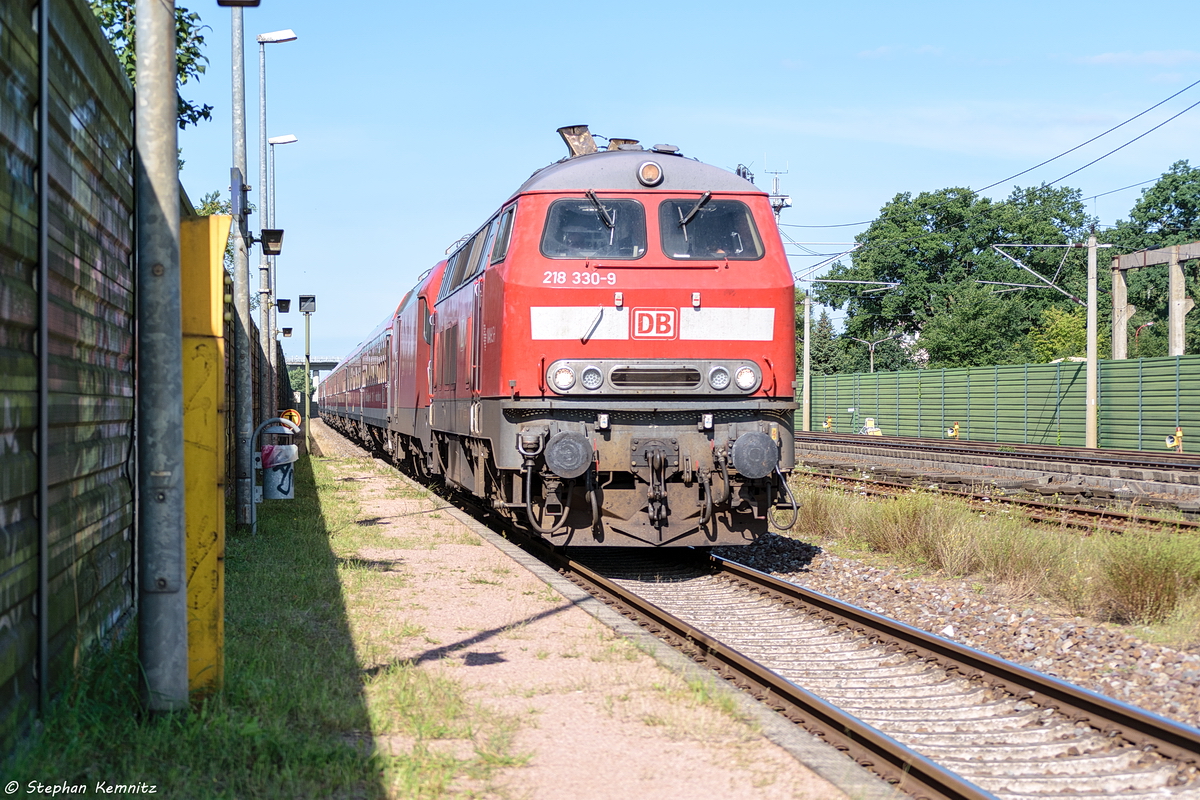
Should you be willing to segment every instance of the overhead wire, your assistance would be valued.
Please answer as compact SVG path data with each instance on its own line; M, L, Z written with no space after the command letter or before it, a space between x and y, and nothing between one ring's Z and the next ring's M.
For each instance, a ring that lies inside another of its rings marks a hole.
M1141 117L1192 88L1200 84L1200 79L1187 86L1156 104L1135 115L1082 143L1074 147L1023 171L1017 173L975 191L977 193L982 192L1039 168L1075 151L1101 138L1131 122ZM1194 105L1141 135L1143 136L1175 118L1196 106ZM1080 168L1081 170L1097 162L1094 161ZM1057 180L1061 180L1075 173L1073 172ZM1053 185L1055 181L1046 185ZM1112 153L1100 157L1103 158ZM1135 139L1126 144L1132 143Z
M1105 154L1082 166L1052 181L1044 185L1051 186L1089 167L1115 153L1127 146L1139 140L1154 131L1162 127L1188 111L1200 105L1200 100L1159 124Z
M1132 122L1200 84L1199 79L1155 104L1082 143L1029 168L976 190L968 190L971 194L975 195L1033 171L1086 146ZM1199 105L1198 101L1150 129L1079 168L1043 185L1051 186L1097 163L1176 119ZM858 222L824 225L807 225L781 224L781 226L800 228L827 228L850 227L869 224L875 220L868 220ZM1158 180L1156 178L1082 199L1089 200Z

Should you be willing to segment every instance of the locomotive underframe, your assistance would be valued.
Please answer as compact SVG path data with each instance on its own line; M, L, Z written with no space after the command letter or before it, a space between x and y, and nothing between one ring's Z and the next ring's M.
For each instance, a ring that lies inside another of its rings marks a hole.
M386 431L356 415L327 415L328 422L420 477L440 474L449 485L487 500L497 511L526 527L540 526L543 537L562 546L706 546L747 544L768 531L768 511L786 499L779 482L794 466L794 448L790 447L795 402L767 400L694 401L605 400L601 409L595 402L555 400L507 400L435 401L429 415L442 420L464 420L472 434L432 429L429 438L418 438L394 423ZM592 449L591 463L582 475L567 480L554 473L541 450L521 447L522 436L544 443L563 431L584 436ZM754 480L738 473L731 460L732 444L749 431L767 434L778 446L778 471Z
M539 533L559 545L646 546L744 544L767 532L767 511L781 499L780 477L794 467L794 450L790 445L795 402L760 400L616 400L610 397L589 400L516 400L434 401L434 420L465 420L469 435L436 429L433 470L443 473L448 483L489 500L493 507L521 524L543 528ZM738 473L729 457L734 440L752 430L769 436L776 444L779 471L754 480ZM591 450L591 462L583 473L568 479L554 473L541 449L557 434L568 432L584 439ZM539 443L523 448L522 441Z

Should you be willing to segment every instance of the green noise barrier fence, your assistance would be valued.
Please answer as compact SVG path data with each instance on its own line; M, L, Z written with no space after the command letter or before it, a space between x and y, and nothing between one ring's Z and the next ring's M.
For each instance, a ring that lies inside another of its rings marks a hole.
M942 438L958 422L959 438L997 442L1081 446L1085 445L1086 364L1081 362L812 376L811 418L813 431L827 430L821 426L829 418L832 432L858 432L870 416L885 435ZM1098 446L1106 448L1165 450L1164 438L1182 427L1186 451L1190 433L1200 447L1200 356L1100 361Z

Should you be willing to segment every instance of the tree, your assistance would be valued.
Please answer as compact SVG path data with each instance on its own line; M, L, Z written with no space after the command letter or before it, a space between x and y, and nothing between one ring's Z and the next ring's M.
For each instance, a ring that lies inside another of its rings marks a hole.
M1132 209L1128 220L1120 220L1106 238L1123 252L1152 249L1200 241L1200 168L1191 168L1187 159L1175 162L1152 186L1144 190ZM1160 323L1152 328L1145 328L1138 338L1140 356L1167 355L1167 321L1169 317L1168 271L1162 266L1126 272L1129 301L1139 309L1130 323L1133 329L1148 322ZM1194 353L1200 350L1200 319L1190 313L1185 319L1185 351ZM1200 299L1200 261L1193 261L1184 265L1186 291L1189 296Z
M837 367L840 359L836 334L833 323L826 310L822 309L819 315L810 325L812 340L810 351L810 365L813 374L828 374L838 371ZM804 330L804 291L795 289L795 337L796 345L795 356L797 377L801 375L803 370Z
M893 282L898 286L881 292L877 286L818 282L817 298L823 303L848 310L847 335L871 341L891 330L919 337L918 345L929 354L931 366L1008 363L1029 349L1021 343L1047 307L1064 307L1071 301L1052 291L1025 290L1019 302L981 290L978 280L1035 283L1029 274L991 249L993 244L1065 244L1083 239L1092 221L1086 214L1078 189L1042 187L1015 188L1006 200L997 203L960 186L917 195L900 193L881 209L880 216L857 239L859 245L848 266L839 262L830 270L829 279ZM1077 296L1086 292L1085 260L1054 248L1026 248L1013 254L1045 277L1054 276ZM971 348L953 340L954 324L969 327ZM966 316L978 312L1003 324L992 328L980 326ZM877 369L884 344L876 350ZM897 356L904 349L896 344Z
M1200 168L1190 168L1188 160L1179 160L1152 186L1144 190L1131 211L1129 220L1119 220L1108 240L1126 250L1153 249L1200 240Z
M839 371L842 354L834 324L827 310L823 309L812 326L812 336L813 340L810 352L810 364L813 374L832 374Z
M1055 360L1073 357L1085 357L1087 350L1086 311L1078 308L1067 311L1056 308L1049 308L1044 311L1041 325L1030 334L1031 348L1038 362L1050 362ZM1097 337L1098 357L1105 358L1110 354L1111 337L1106 328L1099 328Z
M288 373L291 387L293 391L303 392L305 387L305 369L301 366L288 366Z
M100 22L104 34L111 44L131 84L136 87L136 33L135 0L89 0L89 6ZM176 46L177 84L180 88L190 80L197 80L206 70L208 59L201 52L205 39L202 33L207 27L201 24L199 15L181 6L175 8L176 24ZM202 119L210 121L212 107L206 104L198 105L177 95L179 129L196 124Z
M875 372L910 370L918 366L904 343L896 338L879 341L886 334L874 335L869 339L862 337L863 341L873 342L878 341L874 353L874 368ZM839 362L840 372L869 372L871 368L871 352L869 346L848 336L844 336L839 339L841 354Z
M933 368L949 368L994 364L1027 363L1031 355L1025 337L1028 327L1025 315L1020 310L1021 303L1010 296L994 295L986 288L964 283L958 293L947 297L948 310L929 321L922 332L918 344L928 355L928 367Z

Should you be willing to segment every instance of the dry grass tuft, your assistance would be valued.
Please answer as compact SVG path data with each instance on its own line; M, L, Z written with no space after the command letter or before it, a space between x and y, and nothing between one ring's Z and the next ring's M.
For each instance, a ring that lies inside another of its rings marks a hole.
M1063 603L1072 613L1100 620L1161 626L1160 636L1175 641L1195 641L1200 619L1200 538L1179 535L1138 533L1081 535L1027 524L1017 514L981 513L952 498L919 492L882 500L868 500L848 492L805 484L794 488L802 510L791 536L822 544L886 554L902 562L958 576L974 575L1006 586L1015 596L1045 596Z

